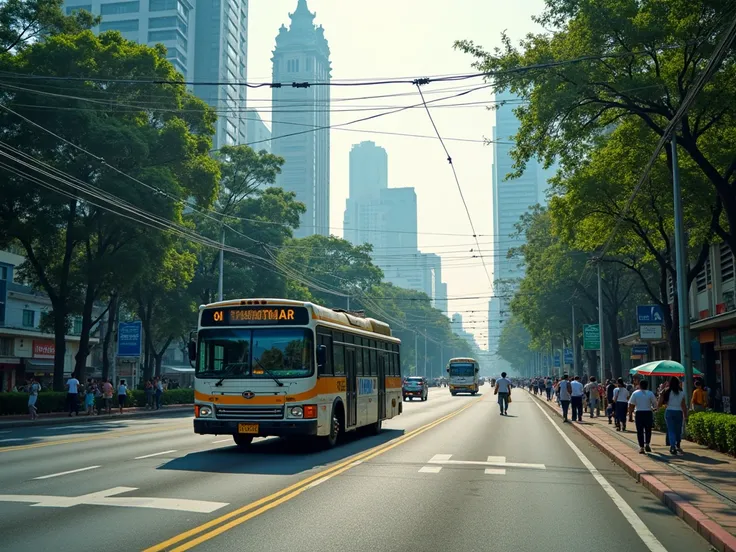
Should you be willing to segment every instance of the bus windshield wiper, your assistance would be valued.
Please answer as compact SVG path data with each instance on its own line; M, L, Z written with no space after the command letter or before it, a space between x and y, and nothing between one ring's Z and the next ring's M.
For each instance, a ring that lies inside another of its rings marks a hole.
M223 382L226 378L230 376L235 375L233 368L247 364L245 363L233 363L225 366L226 370L221 377L215 384L216 387L222 386Z
M258 359L254 359L255 364L269 376L272 380L276 382L279 387L283 387L284 385L271 371L267 369L262 365Z

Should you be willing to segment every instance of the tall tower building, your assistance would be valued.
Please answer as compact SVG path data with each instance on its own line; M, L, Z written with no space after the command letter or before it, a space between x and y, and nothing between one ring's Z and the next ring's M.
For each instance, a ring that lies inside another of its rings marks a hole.
M247 81L248 11L248 0L220 0L216 1L170 0L66 0L63 7L68 15L82 9L101 17L101 24L93 30L97 32L117 30L128 40L152 46L161 43L167 48L167 58L187 81L232 82ZM246 143L246 121L238 115L245 108L247 87L232 84L218 86L198 85L190 87L194 93L218 111L214 147Z
M297 199L306 205L306 212L301 216L300 226L295 232L296 238L316 234L329 235L330 159L330 113L330 86L294 87L287 85L273 88L272 101L275 114L272 126L272 152L286 159L281 173L277 178L276 185L296 194ZM322 26L313 25L316 14L309 11L306 0L299 0L295 12L289 15L291 22L288 30L283 24L279 31L273 56L273 82L285 83L302 82L316 82L329 83L331 79L330 51ZM321 130L299 133L310 126Z
M377 197L381 190L388 188L388 158L386 150L382 147L378 146L372 141L365 141L352 146L349 159L349 197L355 199L372 198Z
M514 138L518 131L520 122L513 111L523 100L510 92L496 94L496 101L505 102L496 112L496 123L493 129L492 204L491 216L493 231L493 255L494 293L497 297L492 298L489 303L489 352L495 353L504 322L510 318L510 299L518 286L517 281L524 277L524 269L519 259L508 259L507 255L510 249L517 248L525 243L525 237L517 234L516 225L524 214L537 204L546 204L546 192L548 188L548 179L554 175L555 169L545 170L537 160L530 160L523 174L518 178L506 179L507 175L514 171L511 151L514 146Z

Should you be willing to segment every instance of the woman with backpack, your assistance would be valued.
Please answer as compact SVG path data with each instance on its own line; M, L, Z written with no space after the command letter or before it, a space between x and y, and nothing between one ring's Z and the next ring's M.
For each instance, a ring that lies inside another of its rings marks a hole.
M665 419L667 430L668 440L671 454L683 453L681 446L681 442L684 423L687 419L687 408L685 398L685 393L681 386L680 380L676 376L672 376L668 387L659 397L658 407L666 406Z

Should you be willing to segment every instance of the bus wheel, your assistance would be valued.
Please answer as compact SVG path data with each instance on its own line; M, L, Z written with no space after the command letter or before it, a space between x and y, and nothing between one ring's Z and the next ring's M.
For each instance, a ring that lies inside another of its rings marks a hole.
M370 425L368 429L369 429L369 433L372 435L377 435L381 432L382 428L382 420L378 420L378 421Z
M237 434L232 436L237 446L242 449L248 448L252 442L254 437L251 435L243 435Z
M340 435L340 422L337 414L333 408L332 418L332 422L330 431L329 435L323 437L323 441L326 448L332 448L336 446Z

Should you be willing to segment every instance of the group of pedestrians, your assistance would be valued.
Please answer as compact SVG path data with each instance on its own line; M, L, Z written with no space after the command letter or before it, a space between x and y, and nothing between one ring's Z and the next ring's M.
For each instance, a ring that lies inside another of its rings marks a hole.
M101 414L103 410L109 415L112 410L112 398L115 390L111 379L104 378L99 381L89 378L85 386L76 378L76 374L72 373L71 377L66 381L68 416L79 415L81 394L84 398L85 411L87 415ZM123 413L127 397L127 386L125 380L120 380L117 389L119 413Z
M146 381L144 389L146 397L146 409L152 409L159 410L161 407L164 388L164 383L159 376Z

